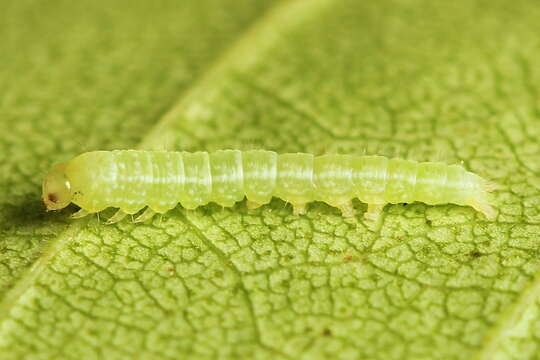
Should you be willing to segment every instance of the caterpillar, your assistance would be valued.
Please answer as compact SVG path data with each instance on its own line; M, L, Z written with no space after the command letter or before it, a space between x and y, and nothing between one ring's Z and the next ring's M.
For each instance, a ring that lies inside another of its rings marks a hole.
M247 207L254 208L270 202L272 197L278 197L292 204L294 215L305 214L307 202L322 201L340 209L343 216L354 217L352 199L357 198L368 205L364 218L376 224L386 203L408 203L417 201L432 205L449 203L473 207L492 221L498 212L490 205L488 194L498 186L459 166L435 162L423 162L378 156L330 155L315 156L305 153L292 153L278 154L272 151L258 150L247 151L227 150L212 152L181 152L118 150L114 151L96 151L84 153L67 162L53 165L43 181L43 202L48 210L59 210L74 202L81 209L71 217L78 218L113 207L119 210L106 222L110 224L120 221L128 214L134 215L146 208L134 221L139 222L147 220L157 213L165 213L180 204L186 209L193 209L211 202L228 207L247 197Z

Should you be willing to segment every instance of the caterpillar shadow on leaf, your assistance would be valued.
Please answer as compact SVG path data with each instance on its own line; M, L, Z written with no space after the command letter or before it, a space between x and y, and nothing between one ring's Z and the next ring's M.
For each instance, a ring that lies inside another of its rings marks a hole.
M307 203L321 201L339 209L343 217L354 217L356 213L351 201L356 198L368 205L364 217L366 225L373 230L379 227L382 212L386 204L421 202L429 205L452 204L473 207L491 221L498 216L489 193L499 187L458 165L450 165L439 162L423 162L378 156L332 155L315 156L307 153L292 153L280 154L264 150L241 151L237 150L222 150L214 152L182 152L117 150L113 151L96 151L84 153L67 162L53 165L43 182L42 199L48 210L60 210L73 203L82 208L71 217L78 218L110 208L118 208L117 212L108 219L107 223L112 224L137 213L134 222L141 222L151 219L154 215L166 213L180 204L187 209L194 209L212 202L227 208L247 198L246 206L251 209L267 204L275 196L293 205L293 215L305 215Z
M35 194L28 194L23 198L4 205L0 214L1 224L0 230L6 230L15 229L28 226L37 227L54 222L65 222L65 213L69 211L64 211L53 214L53 216L46 216L43 210L43 203L35 198Z

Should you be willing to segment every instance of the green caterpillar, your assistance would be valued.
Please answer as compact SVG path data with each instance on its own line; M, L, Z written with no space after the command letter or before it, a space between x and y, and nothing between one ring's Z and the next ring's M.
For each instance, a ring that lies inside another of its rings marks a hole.
M128 214L135 214L147 207L134 221L145 221L157 213L164 213L180 204L188 210L212 202L228 207L247 197L250 209L269 203L272 197L278 197L292 204L294 214L304 214L307 202L322 201L341 210L344 217L355 216L351 200L356 197L369 205L364 217L376 223L386 203L408 203L417 201L432 205L450 203L472 207L490 219L495 219L497 212L490 204L488 195L496 186L460 166L431 162L419 162L401 159L391 159L381 156L328 155L318 156L305 153L283 154L261 150L248 151L226 150L211 152L125 151L97 151L84 153L65 163L54 164L43 182L43 200L48 210L62 209L73 202L82 209L72 216L76 218L112 207L119 208L118 212L109 219L108 223L118 222Z

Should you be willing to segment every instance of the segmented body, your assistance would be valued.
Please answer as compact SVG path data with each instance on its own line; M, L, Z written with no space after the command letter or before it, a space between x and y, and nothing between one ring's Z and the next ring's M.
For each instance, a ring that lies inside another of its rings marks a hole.
M189 210L211 202L227 207L246 198L253 207L268 203L272 197L278 197L292 204L296 213L303 213L306 204L313 201L322 201L339 208L348 216L352 215L351 199L356 198L371 205L366 216L376 217L386 203L406 203L418 201L428 204L444 204L449 203L472 206L492 219L496 214L490 206L486 192L491 190L488 182L458 165L387 158L380 156L331 155L315 156L306 153L280 154L271 151L257 150L250 151L224 150L211 153L203 152L190 153L186 152L142 151L127 150L123 151L99 151L84 153L65 164L63 170L70 187L73 202L89 213L98 212L109 207L115 207L127 214L135 214L147 206L151 212L164 213L180 204Z

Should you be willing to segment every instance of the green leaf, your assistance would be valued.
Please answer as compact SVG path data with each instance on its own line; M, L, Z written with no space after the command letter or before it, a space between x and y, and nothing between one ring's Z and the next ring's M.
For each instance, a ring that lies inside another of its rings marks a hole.
M0 321L0 355L2 359L96 358L193 359L540 359L540 107L538 102L540 77L539 5L530 1L417 1L295 0L279 2L197 0L180 2L132 3L58 2L46 5L30 1L9 3L0 18L2 61L0 81L4 95L0 101ZM321 203L311 203L307 216L293 216L289 205L278 199L258 210L248 210L243 202L225 210L213 204L191 211L178 208L145 224L120 223L109 227L93 219L67 221L69 211L46 215L38 202L41 174L51 163L89 149L131 148L200 150L265 148L281 152L344 153L372 153L416 159L463 163L467 168L505 187L496 193L498 219L492 223L470 208L448 205L401 204L386 206L381 231L370 232L362 222L365 204L354 202L358 217L344 220L336 209Z

